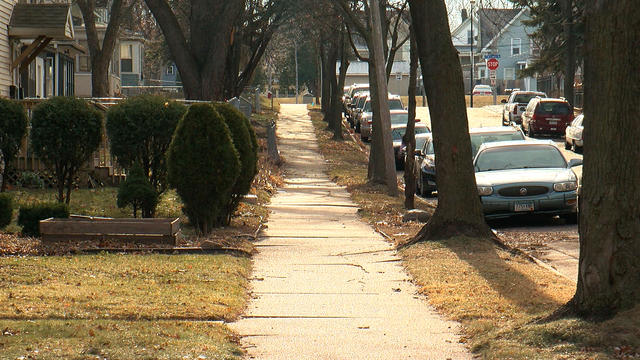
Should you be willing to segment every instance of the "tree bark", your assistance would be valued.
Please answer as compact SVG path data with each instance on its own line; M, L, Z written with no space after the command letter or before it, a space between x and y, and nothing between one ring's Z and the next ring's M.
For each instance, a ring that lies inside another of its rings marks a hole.
M375 163L373 164L377 170L373 172L372 181L385 184L389 195L394 196L398 194L398 188L395 167L395 161L391 133L390 129L391 125L388 101L388 94L385 69L385 64L380 3L378 0L371 0L369 16L369 20L371 32L369 48L370 50L370 67L369 72L374 74L375 91L371 93L371 98L376 100L371 104L377 106L378 112L377 118L374 111L372 126L373 133L372 137L371 154L375 153Z
M640 168L637 163L640 158L640 128L637 124L637 95L640 91L640 73L637 66L640 55L640 8L635 0L615 0L604 2L588 2L587 9L585 44L585 99L584 110L586 121L584 133L585 142L582 192L580 196L580 251L578 280L576 294L569 304L579 314L587 317L612 314L621 310L632 307L640 301L640 190Z
M410 0L410 9L416 36L417 46L430 113L436 159L436 165L438 196L438 204L434 215L413 240L414 241L448 238L457 235L464 235L472 237L489 237L494 236L485 222L481 204L478 194L472 162L471 145L469 134L462 73L458 55L451 39L446 8L444 0Z
M574 88L576 64L576 46L574 26L573 5L574 4L573 0L562 0L561 2L563 17L563 31L565 40L565 44L563 48L565 68L564 75L564 96L573 107L575 101Z
M78 0L77 3L81 11L83 17L91 61L92 77L92 97L109 97L109 66L111 62L117 41L124 11L123 0L114 0L111 6L109 22L101 45L96 27L95 10L95 0Z
M405 192L405 200L404 204L406 209L415 209L416 177L416 167L414 154L416 145L415 142L416 94L416 83L418 62L417 47L415 37L414 28L412 25L410 28L410 66L409 81L408 98L409 96L407 129L404 136L404 142L406 145L406 157L404 170Z

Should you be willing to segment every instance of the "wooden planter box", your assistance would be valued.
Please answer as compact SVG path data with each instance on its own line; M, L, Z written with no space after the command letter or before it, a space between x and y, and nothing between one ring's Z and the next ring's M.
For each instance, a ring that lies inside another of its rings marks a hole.
M40 221L40 230L43 241L88 240L116 240L143 243L175 245L177 236L180 231L180 218L127 219L83 217L72 217L68 219L57 219L51 218Z

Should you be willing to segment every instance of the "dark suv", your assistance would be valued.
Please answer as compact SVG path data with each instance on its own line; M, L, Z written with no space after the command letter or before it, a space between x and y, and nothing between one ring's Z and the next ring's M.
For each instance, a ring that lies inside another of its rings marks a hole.
M530 100L525 111L522 115L522 126L523 130L529 137L533 137L537 134L542 134L557 135L561 136L565 134L565 129L574 120L573 110L571 106L565 99L547 98L536 97Z

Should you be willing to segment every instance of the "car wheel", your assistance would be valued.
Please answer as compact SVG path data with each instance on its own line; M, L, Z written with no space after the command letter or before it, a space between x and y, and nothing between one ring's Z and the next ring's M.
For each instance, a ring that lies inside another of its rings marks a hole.
M431 194L431 192L429 190L428 192L424 183L424 180L422 176L420 176L421 181L420 179L421 184L420 189L420 195L425 198L430 196Z
M576 140L572 140L571 147L571 151L574 151L572 152L576 153L578 152L577 147L575 141Z

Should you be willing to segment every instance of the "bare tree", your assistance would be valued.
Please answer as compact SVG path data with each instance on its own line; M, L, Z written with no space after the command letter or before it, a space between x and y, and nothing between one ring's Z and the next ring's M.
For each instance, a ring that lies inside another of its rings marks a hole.
M404 172L405 188L405 202L404 204L406 209L411 209L415 208L416 176L416 166L418 166L418 174L420 174L420 164L416 164L414 155L416 146L415 135L416 101L416 90L418 59L417 46L415 38L414 27L411 25L410 32L411 45L410 52L410 67L408 97L409 97L408 112L408 120L405 134L402 139L406 145L406 156Z
M450 35L446 8L444 0L409 0L412 24L415 28L417 46L430 113L435 150L438 193L438 204L435 212L429 221L411 242L434 239L446 238L456 235L463 235L475 237L489 237L493 236L484 219L481 203L478 195L472 163L471 144L469 135L462 72L458 56Z

